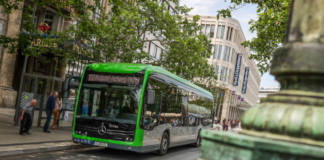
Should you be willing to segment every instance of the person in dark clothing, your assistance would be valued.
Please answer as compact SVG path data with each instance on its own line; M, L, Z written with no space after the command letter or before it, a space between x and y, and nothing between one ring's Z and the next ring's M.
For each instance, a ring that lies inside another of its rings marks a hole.
M228 125L227 121L224 125L223 130L224 131L228 131Z
M43 131L46 133L50 133L49 129L48 131L49 123L50 123L53 112L53 110L55 107L55 100L58 95L59 94L55 91L53 95L49 96L46 104L46 111L47 119L44 126Z
M225 117L223 120L223 128L225 128L225 123L227 122Z
M19 133L20 135L24 135L26 134L30 135L29 130L32 124L31 115L32 110L33 110L35 105L37 104L37 100L36 99L32 99L31 102L27 102L22 109L21 115L20 118L21 124Z

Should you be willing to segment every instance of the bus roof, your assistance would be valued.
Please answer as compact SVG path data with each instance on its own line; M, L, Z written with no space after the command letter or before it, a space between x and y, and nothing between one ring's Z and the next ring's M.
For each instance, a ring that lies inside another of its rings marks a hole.
M151 73L160 73L174 79L178 81L202 92L212 97L208 97L213 99L213 95L208 91L184 79L168 71L163 68L158 66L154 66L146 64L125 63L124 63L94 63L89 65L92 70L99 72L119 73L127 73L131 74L132 73L136 73L141 71L145 69Z

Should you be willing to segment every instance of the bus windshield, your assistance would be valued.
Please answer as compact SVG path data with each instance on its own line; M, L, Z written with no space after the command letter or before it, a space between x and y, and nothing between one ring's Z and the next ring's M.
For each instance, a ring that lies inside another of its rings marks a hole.
M92 118L103 120L121 123L136 124L137 116L142 88L140 83L137 85L122 84L104 83L96 83L87 81L82 84L82 88L81 93L79 99L77 115L81 118Z

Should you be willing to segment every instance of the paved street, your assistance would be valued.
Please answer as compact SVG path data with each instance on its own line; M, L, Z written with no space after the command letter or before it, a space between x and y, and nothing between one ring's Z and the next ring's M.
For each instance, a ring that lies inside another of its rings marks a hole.
M6 157L2 157L2 159L15 160L44 160L42 159L51 160L58 159L89 160L99 160L103 159L114 160L130 160L128 159L137 160L197 160L200 152L200 148L196 148L192 146L188 145L189 146L184 146L172 148L169 149L168 153L164 156L160 156L154 153L146 153L144 154L118 150L102 148L93 148L73 150L65 151L51 152L36 154L25 155Z

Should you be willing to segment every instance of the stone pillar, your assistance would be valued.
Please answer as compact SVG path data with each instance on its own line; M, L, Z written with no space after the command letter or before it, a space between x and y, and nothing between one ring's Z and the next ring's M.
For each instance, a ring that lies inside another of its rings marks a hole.
M57 68L60 70L56 71L55 76L56 77L65 79L66 71L66 59L62 58L59 58L58 61ZM68 30L69 27L73 25L73 19L69 19L62 17L63 18L62 22L58 22L63 24L62 28L58 28L58 31L61 31ZM62 85L64 83L60 82L55 81L54 88L55 91L60 91L61 93Z
M226 88L223 102L222 117L222 119L226 118L228 120L230 110L229 97L229 90L227 89Z
M8 49L4 49L2 55L0 61L1 59L0 66L1 64L0 71L0 107L7 107L14 108L16 101L17 91L14 91L12 85L13 81L15 64L16 58L16 54L10 54ZM12 13L8 15L6 34L9 37L14 38L18 37L16 36L20 31L21 22L22 16L22 8L17 9L19 10L13 10ZM20 2L21 6L23 6L23 2Z
M66 63L65 59L61 58L60 58L57 66L59 70L57 72L56 70L56 75L55 75L56 77L65 79L66 69ZM64 83L55 81L54 90L59 91L61 92L62 88L62 84Z

